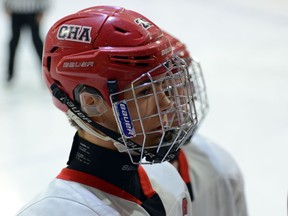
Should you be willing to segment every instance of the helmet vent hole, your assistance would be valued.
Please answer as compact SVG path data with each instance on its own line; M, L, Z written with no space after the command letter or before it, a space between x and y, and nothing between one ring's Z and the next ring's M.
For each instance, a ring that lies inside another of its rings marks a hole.
M150 59L150 56L135 56L134 59L137 60L145 60Z
M145 67L150 65L147 63L136 63L136 66L145 66Z
M125 30L121 28L117 27L115 27L115 30L119 32L124 34L128 32L128 31Z
M117 61L116 59L115 63L122 64L129 65L129 62L121 61Z
M48 57L47 58L47 68L50 73L51 61L51 56L50 56Z
M147 56L149 55L145 56L112 56L110 57L111 61L116 62L114 63L121 64L130 65L143 67L144 66L149 66L149 65L151 61L151 56Z
M111 56L112 59L120 59L118 60L122 59L124 60L127 59L128 61L129 57L127 56Z
M62 85L60 81L56 80L54 80L57 85L57 86L61 86L62 88Z
M52 53L53 53L59 48L55 46L56 47L54 47L49 51Z

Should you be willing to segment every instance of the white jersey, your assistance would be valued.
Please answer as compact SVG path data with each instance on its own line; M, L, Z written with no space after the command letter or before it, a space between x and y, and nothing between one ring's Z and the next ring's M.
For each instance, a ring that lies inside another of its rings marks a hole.
M192 203L193 209L193 216L247 216L247 211L242 174L235 161L227 152L217 145L197 134L195 134L192 139L191 143L184 146L183 149L189 164L189 172L192 183L194 199Z
M72 171L64 168L59 178L53 180L47 188L19 211L18 216L75 216L83 215L84 216L98 216L119 215L123 216L127 215L149 215L147 211L142 207L139 200L135 200L123 191L116 191L120 189L112 185L101 183L101 180L96 183L93 178L87 179L87 174L80 174L76 171ZM141 181L144 182L144 189L150 193L154 191L158 194L164 206L167 215L175 216L192 215L192 210L190 197L186 186L176 170L170 163L166 162L161 164L147 165L141 166L142 172L142 176ZM76 172L79 182L69 181L69 172ZM110 194L100 189L103 185L106 191L110 191ZM94 184L98 186L93 187ZM82 181L84 183L78 183Z

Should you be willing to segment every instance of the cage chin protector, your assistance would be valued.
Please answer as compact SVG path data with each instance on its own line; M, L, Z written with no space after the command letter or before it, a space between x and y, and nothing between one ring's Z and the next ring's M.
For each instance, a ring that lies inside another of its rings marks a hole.
M132 82L126 89L110 95L113 110L121 136L120 140L126 147L116 145L120 151L127 152L131 157L136 154L140 155L140 159L145 158L144 163L157 163L173 159L177 154L179 149L186 140L193 132L197 124L197 119L193 95L194 95L191 79L186 62L176 57L143 74ZM116 101L115 98L122 98ZM138 163L141 161L132 161Z

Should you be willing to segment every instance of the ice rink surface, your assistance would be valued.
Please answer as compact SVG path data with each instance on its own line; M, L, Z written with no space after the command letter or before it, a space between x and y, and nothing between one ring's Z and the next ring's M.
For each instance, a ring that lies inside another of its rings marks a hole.
M288 21L288 0L193 0L147 0L143 1L129 0L108 0L104 1L90 0L54 0L43 21L42 32L43 37L53 23L63 16L92 5L114 5L123 6L141 13L169 32L181 39L189 48L191 53L201 61L206 81L211 108L207 118L199 132L223 146L236 160L242 170L245 179L247 199L250 216L285 216L287 211L288 161ZM74 129L70 128L66 117L52 105L51 98L42 82L40 66L28 32L21 38L16 60L16 76L12 86L7 86L5 82L8 41L10 33L9 19L2 10L0 25L0 61L1 65L0 82L0 129L1 133L0 152L0 216L11 216L54 178L65 165L70 150Z

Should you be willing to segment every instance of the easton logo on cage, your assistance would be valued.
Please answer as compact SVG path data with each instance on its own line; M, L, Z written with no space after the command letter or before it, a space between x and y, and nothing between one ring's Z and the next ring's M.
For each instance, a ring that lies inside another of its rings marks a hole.
M84 43L90 43L91 41L91 31L92 27L87 26L73 25L64 24L58 29L57 38L60 40L66 40Z

